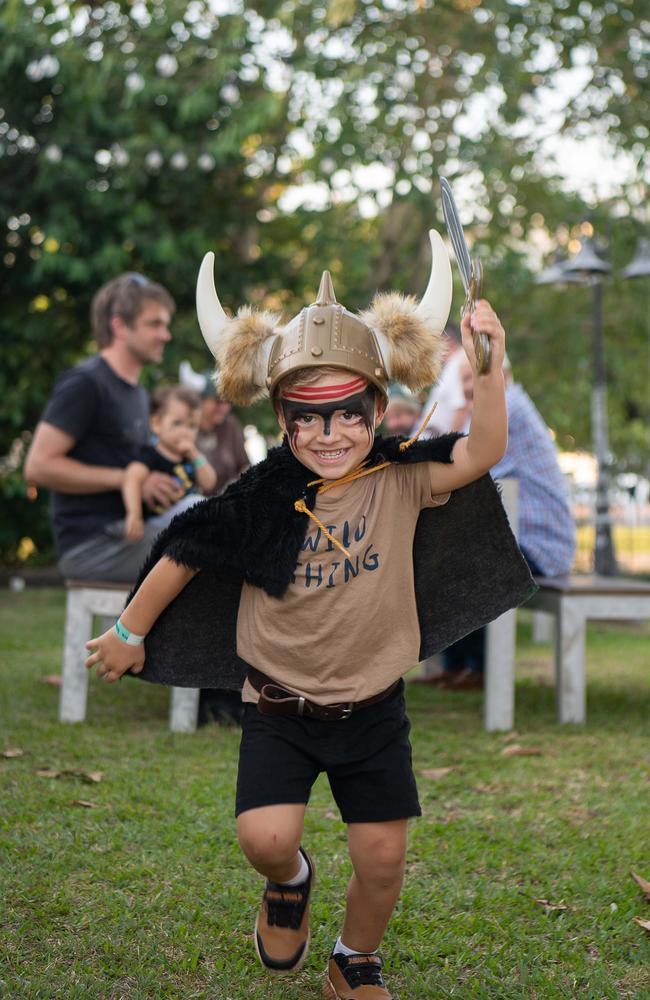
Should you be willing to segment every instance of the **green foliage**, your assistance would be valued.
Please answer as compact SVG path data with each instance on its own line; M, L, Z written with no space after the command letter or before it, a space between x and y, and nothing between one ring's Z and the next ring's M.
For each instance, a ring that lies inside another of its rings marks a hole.
M172 343L159 376L172 380L183 356L204 368L207 361L194 318L193 293L197 264L207 248L216 251L218 293L230 309L247 302L293 313L315 293L322 268L332 269L338 297L350 308L366 305L375 288L395 287L419 295L427 279L427 228L443 224L433 185L439 170L457 184L463 196L465 220L488 269L487 290L513 332L510 350L547 421L585 447L590 441L587 305L580 291L544 292L531 285L531 247L568 241L587 214L610 242L612 263L618 268L631 258L636 231L629 212L644 200L642 186L626 188L596 211L552 177L553 161L544 155L544 139L557 132L580 138L597 131L643 166L649 115L640 0L579 1L486 5L458 0L403 0L377 5L349 0L224 5L220 15L204 0L64 5L7 0L1 10L0 215L6 228L2 258L3 304L0 327L5 359L1 374L0 452L35 425L57 375L92 350L87 321L90 299L101 283L123 270L139 270L168 285L179 305ZM618 283L605 293L612 443L620 465L646 469L650 440L647 388L647 299L637 283ZM544 94L555 87L567 92L565 106L548 121ZM379 164L389 172L383 177L363 169ZM564 86L577 72L584 85Z
M30 565L51 561L51 539L46 492L40 491L36 500L28 500L26 485L19 469L2 474L2 503L3 515L0 521L0 549L3 565L10 565L22 563L29 559ZM23 538L30 539L35 547L35 553L21 551L20 544Z

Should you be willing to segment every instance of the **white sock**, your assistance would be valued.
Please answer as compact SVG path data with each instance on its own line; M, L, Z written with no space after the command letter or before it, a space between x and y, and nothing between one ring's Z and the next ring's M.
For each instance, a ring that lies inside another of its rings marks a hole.
M374 954L377 952L375 951L368 953L360 953L354 950L347 947L342 941L341 937L338 937L333 949L333 954L342 954L346 956L350 956L360 954Z
M283 883L283 885L296 886L305 882L309 876L309 866L304 855L301 853L299 854L301 866L297 874L291 879Z

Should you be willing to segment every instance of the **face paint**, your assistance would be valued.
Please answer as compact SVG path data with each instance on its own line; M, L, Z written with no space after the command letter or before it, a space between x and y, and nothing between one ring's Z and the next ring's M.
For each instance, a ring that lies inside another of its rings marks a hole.
M327 401L344 398L363 391L369 385L364 377L357 377L344 382L329 384L313 384L295 386L282 393L283 398L294 401L312 402Z
M308 416L322 417L323 425L323 434L329 437L331 433L331 424L333 416L337 413L348 413L360 415L372 441L374 436L375 418L375 390L363 380L355 380L355 383L366 383L366 388L351 395L340 396L336 390L344 387L317 387L321 393L320 398L324 395L330 397L336 393L337 398L328 398L327 402L319 402L315 399L296 399L297 392L290 392L281 397L280 402L290 442L295 447L301 429L297 422L301 417Z

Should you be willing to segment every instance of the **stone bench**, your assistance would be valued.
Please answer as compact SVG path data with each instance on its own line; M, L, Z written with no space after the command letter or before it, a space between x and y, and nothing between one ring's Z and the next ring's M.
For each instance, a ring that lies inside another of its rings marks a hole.
M540 590L526 603L525 608L533 612L533 641L548 641L554 632L554 652L556 687L557 717L560 723L584 723L586 714L585 679L585 642L586 622L591 619L630 620L637 621L650 620L650 584L633 580L585 575L556 578L535 578ZM515 704L516 609L511 609L487 626L484 695L484 726L487 731L507 731L514 728ZM516 481L506 479L499 482L503 503L513 531L517 536L518 508L518 485ZM424 676L439 665L435 656L424 664Z
M622 578L577 575L559 578L535 578L540 589L524 606L533 612L533 637L535 641L548 641L553 631L556 687L557 720L561 723L584 723L586 715L585 672L585 635L587 620L650 620L650 584ZM509 730L514 727L515 700L516 609L512 609L487 626L484 701L484 724L487 731ZM516 480L504 479L499 482L503 503L514 534L518 536L518 484Z
M486 634L484 701L484 726L487 731L510 731L514 725L514 684L516 641L516 609L511 609L487 625ZM518 515L518 482L513 479L499 480L502 501L513 532L517 537ZM440 658L438 653L422 663L424 677L440 669Z
M83 721L86 715L89 670L84 666L87 655L85 643L93 637L93 621L95 616L109 616L116 619L123 610L131 585L127 583L115 583L69 579L65 581L67 591L62 678L59 707L59 721L71 723ZM196 730L198 712L199 690L173 687L171 692L170 729L175 732L192 732Z
M539 590L525 606L534 612L542 612L553 617L553 621L557 716L560 723L584 723L586 715L585 654L586 623L590 620L650 621L650 584L618 577L584 576L577 575L561 578L536 578Z

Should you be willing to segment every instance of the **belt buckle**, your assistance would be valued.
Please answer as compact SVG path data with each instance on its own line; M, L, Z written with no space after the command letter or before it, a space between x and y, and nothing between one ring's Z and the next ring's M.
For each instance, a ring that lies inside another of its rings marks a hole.
M342 713L340 719L340 721L348 719L352 715L353 709L353 703L351 702L346 706L341 709Z

